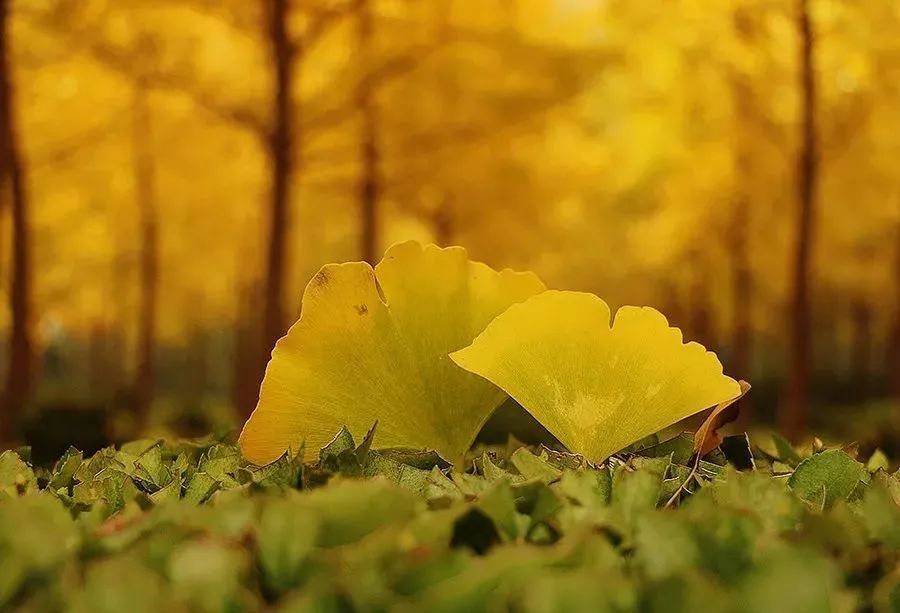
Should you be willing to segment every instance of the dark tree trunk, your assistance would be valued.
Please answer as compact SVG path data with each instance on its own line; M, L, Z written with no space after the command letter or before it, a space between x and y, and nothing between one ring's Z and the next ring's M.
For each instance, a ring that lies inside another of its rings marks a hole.
M691 331L691 339L704 345L708 349L715 352L718 348L718 342L715 331L715 322L712 309L711 310L708 298L705 292L708 292L708 288L703 284L698 284L694 286L693 295L691 301L691 321L690 325Z
M853 377L854 395L856 400L860 402L864 401L868 398L871 367L872 343L872 312L868 303L862 299L857 299L852 306L853 339L851 353L851 372Z
M199 317L190 334L190 345L187 357L187 375L188 379L186 387L187 400L192 408L201 409L206 398L210 381L209 372L209 338Z
M291 183L294 167L294 123L292 114L291 95L294 85L294 73L296 50L289 37L288 25L290 0L270 0L268 30L271 58L274 67L273 124L268 143L271 168L271 197L269 209L269 224L262 331L263 341L256 371L258 385L262 377L268 353L285 331L284 290L286 271L286 253L290 220Z
M800 54L799 63L802 107L801 134L801 145L798 158L798 200L794 246L791 264L791 298L788 322L789 328L790 356L787 391L780 421L785 435L796 442L805 432L810 403L811 347L811 298L810 294L811 260L813 248L818 164L818 140L816 117L815 37L809 9L809 0L798 0L797 22Z
M710 292L707 269L703 262L699 251L694 251L689 258L693 277L690 285L691 289L689 301L689 339L699 342L712 351L717 350L716 327L714 316L709 297Z
M732 295L733 325L731 337L731 353L732 359L728 369L733 375L747 380L751 379L752 347L752 286L753 280L749 260L748 231L749 203L746 198L739 198L735 203L731 251L732 259Z
M111 397L108 377L110 364L109 353L111 334L110 328L101 323L96 323L91 327L87 351L87 377L90 388L90 396L92 400L105 400Z
M893 396L900 404L900 221L898 221L896 235L894 281L894 291L895 309L891 335L888 344L887 355L888 375Z
M666 317L670 325L681 329L683 333L687 330L688 322L684 310L683 301L678 289L678 284L670 280L664 280L662 287L662 305L663 313Z
M456 232L456 221L453 208L453 197L448 193L441 201L434 211L431 219L435 242L440 246L445 247L450 246L454 243Z
M18 419L30 395L34 374L34 346L32 332L32 304L31 236L29 206L19 139L15 124L10 31L10 0L0 0L0 193L0 202L4 199L3 193L8 193L11 207L12 233L12 266L10 296L11 330L9 349L9 364L0 420L0 441L10 440L14 434Z
M133 282L133 268L129 255L130 249L120 236L117 245L118 252L114 257L109 273L110 296L114 297L110 304L112 323L110 332L108 365L109 369L105 376L114 398L121 398L130 391L131 385L129 378L127 353L134 309L129 298L131 293Z
M736 179L735 192L737 196L733 204L733 210L730 242L732 289L731 361L727 368L733 375L746 380L751 380L752 358L752 324L753 279L750 261L749 235L751 206L748 185L753 183L753 167L748 136L752 131L755 116L753 102L753 92L746 77L734 74L732 89L735 106L735 173ZM739 10L734 13L734 28L738 37L750 51L755 47L755 27L747 11ZM746 416L749 406L746 400L742 403L742 416Z
M358 86L357 103L360 115L361 127L360 154L360 176L358 190L361 223L360 254L362 259L374 265L379 255L379 202L381 189L380 178L380 148L378 136L378 114L371 72L367 69L373 50L373 21L372 0L364 0L359 7L357 34L357 51L360 65L365 67Z
M133 111L133 143L135 194L138 209L140 245L139 266L140 300L138 325L137 362L135 382L135 403L137 423L141 429L145 426L154 397L156 374L155 354L157 327L158 281L158 208L156 188L156 171L152 145L151 120L146 88L141 83L137 83L134 90Z

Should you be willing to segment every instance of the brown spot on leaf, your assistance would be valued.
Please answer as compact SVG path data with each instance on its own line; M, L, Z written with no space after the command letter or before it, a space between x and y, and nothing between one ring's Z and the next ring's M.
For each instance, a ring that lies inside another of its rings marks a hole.
M312 281L312 285L317 288L322 287L326 285L330 282L330 275L326 269L322 269L315 275Z
M359 316L363 316L367 314L368 312L368 308L366 304L361 304L359 305L355 305L355 307L354 307L356 311Z

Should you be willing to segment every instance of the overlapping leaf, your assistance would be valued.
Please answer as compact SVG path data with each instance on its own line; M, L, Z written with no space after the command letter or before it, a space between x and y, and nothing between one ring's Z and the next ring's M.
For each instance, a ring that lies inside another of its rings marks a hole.
M276 345L263 382L259 404L242 431L240 445L247 458L256 463L272 462L288 449L298 450L305 440L307 449L320 449L343 424L359 439L378 420L378 445L434 448L449 459L460 459L493 409L505 398L503 392L482 379L454 366L447 355L468 345L501 311L543 290L542 282L532 273L497 272L483 264L469 261L465 250L405 243L392 247L374 270L365 262L324 266L305 291L301 318Z
M627 445L706 408L741 395L739 383L725 375L716 356L697 343L684 344L680 330L670 327L664 316L652 308L622 307L611 324L610 308L598 297L585 293L547 291L509 309L488 326L472 345L450 356L460 367L488 379L513 397L571 450L598 462Z

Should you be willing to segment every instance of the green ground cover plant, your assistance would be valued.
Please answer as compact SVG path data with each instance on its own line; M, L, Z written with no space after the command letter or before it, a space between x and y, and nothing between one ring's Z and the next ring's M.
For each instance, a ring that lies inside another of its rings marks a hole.
M265 466L250 465L231 439L211 438L177 442L140 440L85 457L73 448L49 468L31 466L27 448L0 454L0 609L23 611L683 611L892 611L900 608L900 481L881 452L860 462L852 448L794 448L776 436L750 443L745 435L731 436L702 458L694 454L694 436L684 434L661 441L654 435L594 466L580 456L537 446L477 447L455 471L435 452L395 448L375 450L377 427L359 442L344 428L316 454L285 455Z

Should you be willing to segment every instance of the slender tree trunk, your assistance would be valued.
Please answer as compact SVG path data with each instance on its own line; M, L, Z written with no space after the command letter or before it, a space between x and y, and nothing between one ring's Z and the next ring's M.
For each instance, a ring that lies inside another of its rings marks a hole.
M898 220L896 232L895 257L894 282L895 309L891 337L888 344L886 365L888 365L891 390L896 401L900 406L900 220Z
M109 272L109 295L115 297L110 305L111 315L108 364L110 369L105 375L115 403L124 403L122 399L130 390L131 384L128 377L130 360L128 351L133 309L129 298L133 284L133 269L125 241L120 238L116 243L117 252L113 259Z
M710 304L709 295L708 275L699 251L695 251L689 256L693 277L691 283L691 289L689 303L689 321L690 339L699 342L711 350L717 350L716 328L713 311Z
M140 257L139 268L140 297L135 392L136 416L139 428L145 427L154 396L156 375L155 355L157 328L158 280L158 208L156 188L156 171L152 145L151 121L147 89L139 81L134 87L133 112L133 143L135 195L138 209L140 240Z
M753 168L748 137L754 123L753 92L745 76L734 75L732 88L735 106L736 122L735 130L736 146L735 156L736 194L731 222L732 313L733 317L731 336L731 359L729 370L736 376L747 380L751 379L752 358L752 318L753 278L750 261L749 239L751 206L748 186L753 180ZM738 37L750 51L755 47L755 28L747 11L737 10L734 15L734 28ZM749 405L744 401L742 416L746 416Z
M374 85L370 72L367 68L373 51L373 19L372 0L364 0L360 5L358 17L357 40L359 64L365 68L358 85L357 100L361 123L359 199L361 226L360 251L362 259L374 265L378 257L379 239L379 202L381 189L380 178L380 146L378 136L378 112L374 96Z
M274 121L269 140L269 150L271 169L271 192L262 335L263 341L259 360L260 367L256 370L258 384L262 377L268 353L285 331L284 290L286 271L286 256L290 218L291 184L294 167L294 123L292 113L291 96L294 86L294 70L297 51L289 37L288 24L291 0L270 0L268 30L271 57L275 76L272 116Z
M199 316L193 325L190 337L190 344L187 357L187 368L186 397L192 408L201 409L206 398L209 385L209 337Z
M686 316L682 298L678 290L678 284L670 279L663 281L661 293L662 306L663 312L667 319L670 325L680 328L684 332L687 328L689 322Z
M445 247L453 244L456 231L456 222L453 207L453 196L450 194L446 194L435 209L431 217L434 238L436 243L440 246Z
M749 217L749 201L742 196L735 203L734 207L732 247L732 295L733 325L731 337L732 355L730 370L735 376L745 379L751 379L752 343L752 287L753 279L749 261L748 233Z
M87 379L90 387L89 391L91 400L102 401L110 397L109 390L109 356L110 330L102 323L96 322L91 326L87 349Z
M852 373L855 399L860 402L865 401L868 396L871 367L872 343L872 312L870 306L865 300L860 298L854 301L852 308L853 337L851 353Z
M797 26L799 35L801 94L802 98L801 143L798 160L798 201L794 247L791 265L791 297L789 322L790 344L789 375L786 400L780 420L783 431L792 440L797 441L805 431L810 403L811 349L811 311L810 282L812 263L818 165L818 138L816 120L815 38L809 8L810 0L798 0Z
M31 237L29 204L25 182L25 172L21 155L19 137L15 126L10 33L10 0L0 0L0 191L6 191L8 185L10 197L12 228L12 266L10 296L11 322L8 371L0 423L0 441L9 440L13 435L20 415L30 395L34 376L34 346L32 332L32 298Z

